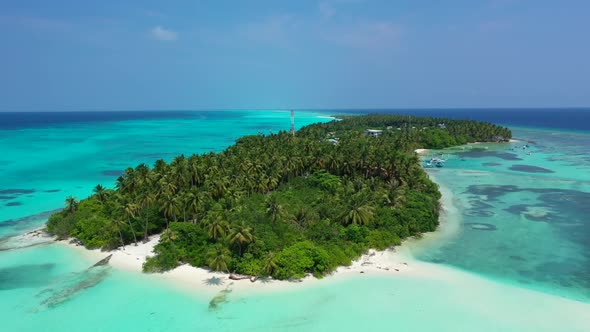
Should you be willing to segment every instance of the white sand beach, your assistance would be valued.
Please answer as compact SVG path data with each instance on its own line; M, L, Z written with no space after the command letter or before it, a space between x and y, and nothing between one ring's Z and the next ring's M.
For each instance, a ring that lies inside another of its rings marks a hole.
M377 275L418 274L421 270L412 261L411 257L400 254L396 248L383 251L370 250L349 266L340 267L330 275L322 279L318 279L310 275L297 281L261 280L252 282L248 279L238 280L230 280L228 273L215 272L202 268L198 268L185 264L170 271L158 274L152 274L154 277L169 281L173 284L183 285L183 287L189 287L200 293L216 293L225 288L232 282L231 290L239 292L264 291L284 289L317 283L332 279L355 275ZM148 257L153 255L153 249L159 240L159 235L151 237L150 241L146 243L140 243L136 246L132 244L109 252L105 252L98 250L88 250L79 245L73 244L68 241L59 241L59 243L75 250L91 262L98 261L112 254L109 264L114 268L136 273L142 273L142 265ZM213 281L217 278L224 281L218 284L214 282L205 282L209 279Z
M371 250L347 267L340 267L334 273L321 279L310 276L296 282L272 280L229 280L229 275L184 265L165 273L141 276L147 278L153 278L171 285L188 294L209 297L213 301L228 289L232 290L232 298L279 294L283 292L298 292L307 287L319 287L317 291L340 281L345 282L363 279L376 281L388 279L389 291L396 291L396 307L400 301L410 306L416 306L421 300L436 303L443 301L460 312L487 320L491 319L499 331L504 327L517 327L514 331L534 328L538 331L588 331L586 318L590 308L589 304L502 283L447 266L419 261L413 258L412 253L426 246L435 246L453 238L461 229L460 213L455 205L453 194L448 188L441 187L441 224L436 232L426 234L420 239L410 239L394 249L383 251ZM74 249L93 263L112 253L110 265L117 269L140 274L143 263L158 242L160 236L153 236L149 242L125 247L111 252L102 252L98 250L88 250L65 241L58 243ZM428 290L429 298L420 300L415 297L425 292L421 289ZM386 310L376 306L375 312ZM430 177L435 180L431 172Z
M460 220L456 209L453 205L453 197L451 192L442 186L441 213L441 224L436 232L426 234L420 239L408 239L402 245L383 251L379 251L372 249L348 266L342 266L338 268L331 274L321 279L309 275L297 281L263 280L252 282L248 279L236 280L230 280L228 274L195 267L185 264L167 272L151 275L178 285L194 289L200 293L216 293L223 289L232 281L232 291L243 292L255 292L271 290L286 290L304 285L309 285L352 276L367 276L371 275L390 276L394 277L400 275L425 276L432 275L435 265L417 261L412 256L412 251L424 244L438 243L453 236L458 231ZM91 262L100 260L112 254L109 264L115 268L134 273L142 273L142 266L148 256L154 255L153 248L159 241L159 235L153 235L147 243L131 244L109 252L105 252L98 250L88 250L67 240L57 242L77 251ZM216 278L225 281L221 283L207 282L207 280L215 281Z

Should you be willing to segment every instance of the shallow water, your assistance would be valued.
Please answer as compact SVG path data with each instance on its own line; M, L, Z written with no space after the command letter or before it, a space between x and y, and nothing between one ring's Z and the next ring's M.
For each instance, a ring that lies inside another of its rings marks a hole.
M114 271L109 267L90 268L96 262L91 262L64 246L54 244L47 247L22 250L3 255L0 265L0 312L3 318L3 331L126 331L139 330L143 331L186 330L197 325L195 319L200 311L206 313L205 300L182 294L177 290L145 276Z
M334 280L328 278L311 287L295 287L278 293L244 294L228 293L222 303L214 309L209 306L210 297L167 284L144 275L132 274L107 269L100 282L94 283L97 275L86 272L93 263L64 246L53 245L43 248L27 249L9 256L1 264L0 271L6 266L15 266L42 274L43 278L21 273L11 273L11 277L28 279L7 289L1 289L0 308L3 318L3 328L9 331L31 331L35 330L68 331L74 330L95 331L313 331L339 330L344 331L400 329L406 331L475 331L588 331L584 316L590 309L590 305L489 281L474 275L443 267L432 267L433 274L425 276L399 275L389 277L368 275ZM40 266L33 269L19 265L21 260L38 262ZM78 292L82 285L88 285L90 280L91 285Z
M41 244L26 248L0 251L0 311L4 329L11 331L49 330L54 331L84 330L89 331L219 331L232 330L271 331L379 330L450 331L464 330L493 331L588 331L584 313L590 313L588 276L590 267L587 212L590 175L590 134L517 128L515 137L534 142L525 150L510 150L511 145L479 145L474 149L443 151L450 155L446 167L432 171L437 181L451 190L456 211L444 215L451 219L444 231L406 247L423 262L408 260L409 264L427 264L434 272L426 277L407 276L385 277L361 275L347 279L323 279L317 286L298 288L274 294L227 294L215 310L210 309L210 295L200 294L141 275L131 274L106 268L90 269L93 262L63 246ZM208 112L181 112L173 116L123 117L111 121L81 118L73 122L49 121L0 130L0 238L21 233L44 223L50 211L61 207L67 194L85 198L97 183L110 187L119 172L127 166L162 158L167 160L180 153L220 151L241 135L289 129L289 118L286 112L232 112L220 114ZM297 125L326 120L318 117L321 113L297 112ZM6 246L21 246L9 241ZM532 166L550 170L541 172Z
M433 170L437 181L449 188L455 195L455 203L462 212L462 224L455 237L446 242L414 250L420 260L450 265L525 287L590 302L590 242L590 160L587 155L590 144L590 134L573 133L527 129L516 129L513 134L523 142L508 144L483 144L441 151L448 160L444 168Z

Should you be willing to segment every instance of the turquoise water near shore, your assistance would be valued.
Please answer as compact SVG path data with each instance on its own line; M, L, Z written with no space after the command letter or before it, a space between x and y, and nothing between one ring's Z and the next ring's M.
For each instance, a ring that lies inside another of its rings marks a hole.
M27 128L0 130L0 171L2 175L0 182L0 237L18 234L26 230L40 226L47 220L47 212L63 207L64 198L69 195L81 198L87 197L95 185L102 184L107 187L112 187L116 179L125 168L143 163L151 165L158 159L169 160L180 154L216 152L223 150L241 136L289 130L290 122L289 112L283 111L251 112L189 112L173 113L174 117L151 119L138 119L118 121L67 122ZM297 112L296 128L315 122L330 120L324 114L312 112Z
M590 331L590 326L583 321L590 312L590 242L589 198L590 192L590 133L518 127L514 131L519 143L478 145L442 151L448 161L443 169L431 170L437 181L450 190L459 213L457 231L441 240L413 242L409 249L418 261L408 257L409 264L426 265L433 273L427 276L402 275L391 277L366 275L336 280L326 279L312 287L293 288L274 294L228 294L228 301L215 310L209 310L210 296L189 291L152 278L105 268L89 268L94 262L63 246L43 244L28 248L0 251L0 315L3 319L3 329L11 331L63 331L76 329L91 331L210 331L241 330L264 331L386 330L429 331L479 330L486 331ZM68 123L0 130L0 239L40 226L47 219L47 212L61 207L67 194L85 198L96 183L111 186L118 173L127 166L177 155L222 150L241 135L289 129L289 112L187 112L174 117ZM327 120L322 112L297 112L297 126ZM11 248L11 242L0 241L0 249Z
M463 225L456 236L443 242L417 249L416 254L419 259L437 263L444 263L522 286L583 301L590 302L590 242L590 161L588 155L590 144L590 134L516 128L513 135L521 141L509 144L479 144L430 153L439 156L441 152L447 160L444 168L430 171L435 174L437 181L449 188L455 195L455 203L462 212Z

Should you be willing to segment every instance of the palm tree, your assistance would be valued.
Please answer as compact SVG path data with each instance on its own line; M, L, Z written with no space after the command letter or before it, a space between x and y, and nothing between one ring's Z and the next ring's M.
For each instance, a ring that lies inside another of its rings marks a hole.
M79 203L75 196L68 196L65 201L66 209L69 213L73 213L75 212L77 208Z
M161 174L165 174L167 170L167 165L165 161L161 159L159 159L154 163L154 167L153 170Z
M161 206L167 223L167 226L169 226L169 218L171 217L176 223L177 219L177 214L179 214L180 213L179 208L179 204L178 199L172 196L168 195L167 194L164 198Z
M217 200L221 199L225 194L227 190L228 186L227 186L229 181L228 181L227 177L223 177L219 178L218 176L218 178L212 181L211 184L210 191L213 197Z
M255 187L258 192L262 193L266 193L270 191L269 184L269 179L266 177L262 175L258 177L255 183Z
M133 168L129 167L125 169L124 174L117 179L116 186L119 191L123 193L128 193L132 192L136 189L138 180L138 175Z
M266 257L265 256L264 264L262 270L262 272L266 275L271 276L274 271L278 268L278 265L276 261L276 258L272 251L269 251Z
M268 188L269 191L273 190L277 187L279 183L279 179L277 176L269 175L266 181Z
M170 165L171 172L173 180L177 185L179 187L184 188L186 183L191 182L186 180L189 175L188 166L188 162L184 155L181 155L174 158Z
M149 208L151 204L152 203L153 203L155 199L154 195L149 192L145 192L140 198L141 204L145 212L144 237L142 241L147 242L148 238L149 216Z
M193 155L189 157L188 162L188 169L190 174L191 186L200 185L202 181L202 175L199 163L199 160L197 155Z
M275 224L277 219L281 217L280 216L282 212L282 207L279 203L278 198L274 195L270 195L266 201L265 203L266 211L267 214L271 219L273 225Z
M94 195L95 194L99 201L99 202L104 203L104 201L106 197L106 190L100 183L93 188Z
M385 204L391 207L392 208L398 208L402 207L405 202L405 198L406 192L405 187L397 187L396 189L387 191L387 192L382 195Z
M210 238L214 240L225 237L229 233L230 229L229 225L223 218L219 213L214 219L209 221L206 226L206 229Z
M206 255L207 261L208 266L212 269L216 271L224 271L229 273L228 265L229 265L231 259L230 252L227 248L220 244L217 244L216 246L208 251Z
M133 235L135 246L137 246L137 241L136 234L133 227L131 222L131 218L135 218L135 214L138 209L137 205L136 205L132 203L128 203L124 205L123 210L124 214L126 215L128 224Z
M124 226L126 226L126 221L122 219L115 219L114 221L114 225L118 233L121 244L121 246L123 246L125 245L122 234L122 231L121 231Z
M115 186L117 190L118 190L121 192L125 192L127 184L127 182L126 177L122 176L119 176L116 180Z
M369 224L372 220L374 216L374 209L371 205L367 204L365 200L357 196L352 198L349 207L348 211L344 217L345 223L350 224L358 224L365 225Z
M189 191L184 191L186 192L182 192L182 194L180 198L180 205L182 209L183 219L184 222L188 221L187 220L187 212L190 208L192 202L194 198L194 194L193 193Z
M238 245L239 249L239 255L242 256L242 249L243 245L246 245L253 242L254 238L252 234L252 229L242 222L237 225L238 226L233 228L233 232L230 234L229 243L232 245Z
M167 176L163 176L158 182L159 189L159 193L161 194L166 193L171 194L175 194L177 189L177 186L172 182L168 181L168 180Z
M139 185L145 184L149 184L149 177L150 171L149 167L144 163L142 163L135 167L136 181L140 182L139 183Z
M202 209L202 202L201 197L198 191L194 190L188 194L187 199L187 207L192 217L191 218L191 222L196 223L198 220L199 214Z
M231 205L234 206L239 202L242 197L242 192L238 190L234 189L234 190L229 191L226 196L229 201L231 201Z

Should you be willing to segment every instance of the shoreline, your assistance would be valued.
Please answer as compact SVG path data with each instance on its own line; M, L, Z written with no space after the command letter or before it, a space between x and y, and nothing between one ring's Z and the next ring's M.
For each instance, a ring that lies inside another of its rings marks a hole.
M439 221L439 225L434 232L425 233L419 238L407 238L399 247L399 251L412 259L415 263L422 264L429 264L426 262L420 261L415 258L416 255L427 250L430 250L435 247L439 247L445 244L457 235L461 230L462 220L462 216L460 212L454 195L450 189L437 181L436 170L425 169L431 181L437 184L441 193Z
M420 156L427 155L430 151L437 150L441 150L450 149L469 146L473 145L490 144L512 143L518 143L523 142L522 140L514 139L509 139L509 141L507 142L473 142L455 146L447 148L439 149L433 149L419 148L414 150L414 153L418 154Z
M519 320L524 313L516 303L522 298L527 298L532 303L547 303L549 307L568 308L565 315L580 330L584 330L585 320L578 319L590 308L590 304L554 294L509 284L454 267L417 260L415 254L438 245L442 245L460 231L461 223L459 209L455 204L454 195L450 190L436 181L436 172L428 172L429 177L438 185L442 195L441 202L440 224L436 231L424 234L421 238L406 239L401 245L385 251L370 250L368 254L362 256L347 267L342 265L331 274L319 279L309 275L299 281L259 280L253 283L247 279L243 280L230 280L228 274L182 265L171 271L162 273L146 274L141 271L143 262L159 239L158 235L152 237L148 243L141 243L136 247L132 244L124 248L108 252L97 250L89 250L66 241L57 241L53 243L73 250L81 255L90 265L113 253L109 264L117 271L130 274L131 277L139 277L187 295L216 306L227 301L228 292L231 292L231 301L254 296L279 296L312 288L329 287L335 283L362 280L369 282L385 279L390 280L392 287L405 284L410 279L430 285L436 285L436 289L450 289L453 296L464 296L473 297L473 305L483 312L493 311L499 318L506 314L505 307L511 307L510 312L515 312ZM491 306L478 302L476 298L495 298L497 305ZM469 293L460 293L466 287L474 291ZM528 312L529 317L539 317ZM545 323L555 323L552 319Z
M137 247L132 244L112 251L89 250L82 246L70 243L70 239L54 242L75 251L91 263L112 255L109 265L118 270L138 274L163 281L200 294L214 295L224 290L229 286L232 292L243 293L261 293L269 291L281 291L296 290L303 287L325 283L332 280L338 280L360 275L373 276L377 275L394 277L401 275L428 275L427 271L416 267L415 260L398 246L384 251L377 251L372 248L349 266L340 266L334 272L319 279L309 274L304 278L292 281L269 279L262 279L252 282L248 279L238 280L231 280L228 273L212 271L204 268L199 268L184 264L179 266L172 270L160 273L142 273L142 265L148 256L153 255L153 247L159 242L159 235L155 235L146 243L139 243Z
M455 204L453 193L437 181L435 172L426 171L430 179L438 185L442 196L440 200L441 206L439 221L439 225L434 232L424 233L420 238L406 238L401 245L382 251L371 249L347 266L340 266L336 270L320 279L315 278L309 274L304 278L293 281L266 279L253 282L248 279L232 280L229 273L216 272L183 264L170 271L147 274L142 272L142 267L147 258L153 255L153 247L158 244L160 235L153 235L147 243L130 244L111 251L91 250L76 244L70 243L70 239L54 243L74 250L90 263L98 261L111 254L109 265L118 270L138 274L174 285L203 294L216 294L230 286L232 290L241 293L257 293L269 291L300 289L307 286L328 283L322 281L340 280L356 276L379 276L396 277L401 276L426 277L435 273L443 266L417 260L415 255L437 246L443 245L460 231L461 223L461 216ZM428 153L431 149L415 149L417 154Z
M441 195L441 213L439 219L439 225L436 231L423 234L422 238L409 238L404 240L401 245L382 251L371 249L348 266L340 266L336 270L320 279L316 278L309 274L304 278L292 281L270 279L258 280L252 283L249 279L237 280L231 280L228 273L211 271L204 268L199 268L184 264L166 272L146 274L142 272L142 266L148 256L153 255L153 248L158 242L161 235L153 235L147 243L130 244L112 251L90 250L80 245L70 243L70 239L56 242L58 244L74 250L90 262L100 260L112 254L109 264L116 269L154 278L185 289L202 294L214 295L230 287L233 292L242 293L261 293L271 291L283 291L296 290L302 287L324 284L331 281L363 276L378 276L397 277L401 276L424 277L430 276L438 270L438 265L415 260L413 252L419 252L421 247L428 247L436 244L456 233L460 226L457 209L453 204L453 195L447 188L439 184ZM433 173L428 173L429 177L436 183Z

